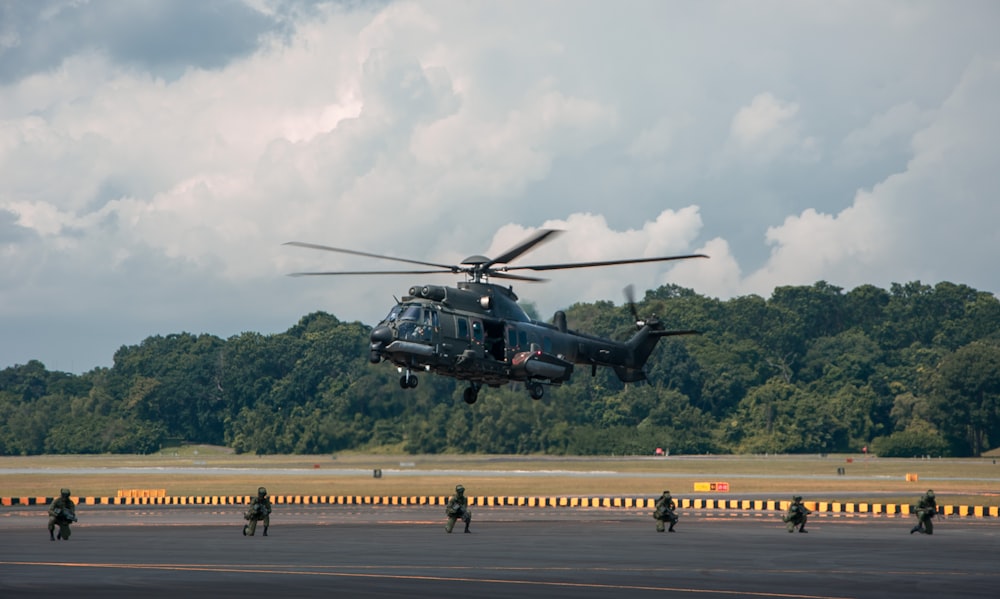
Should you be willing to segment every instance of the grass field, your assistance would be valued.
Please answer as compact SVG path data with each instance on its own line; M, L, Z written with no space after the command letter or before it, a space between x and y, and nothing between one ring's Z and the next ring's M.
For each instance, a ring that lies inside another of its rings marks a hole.
M799 493L811 500L911 503L928 488L934 488L941 504L1000 506L1000 466L994 458L968 459L892 459L857 456L742 456L582 457L467 455L402 455L364 454L255 456L234 454L222 447L187 446L144 456L120 455L0 457L0 497L50 497L66 486L77 496L115 496L119 489L165 489L168 496L252 494L262 484L274 495L447 495L461 481L472 495L495 496L549 495L564 496L654 496L669 487L675 496L695 497L694 482L729 482L730 496L753 495L781 499ZM373 477L374 469L382 469L382 478ZM917 481L907 482L907 474L916 475Z

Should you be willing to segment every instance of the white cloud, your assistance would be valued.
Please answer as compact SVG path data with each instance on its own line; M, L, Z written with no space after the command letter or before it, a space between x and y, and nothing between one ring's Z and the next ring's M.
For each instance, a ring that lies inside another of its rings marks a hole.
M733 119L731 127L732 136L737 143L746 147L751 147L762 143L765 139L779 134L781 130L786 128L798 112L798 106L793 103L784 103L769 93L765 93L755 96L750 105L740 109Z
M818 151L817 142L814 138L805 136L800 131L801 125L798 119L799 107L795 102L784 102L770 93L762 93L754 97L750 104L739 109L733 118L730 128L730 147L739 159L757 162L767 162L783 156L788 156L800 160L814 160Z
M850 287L866 283L888 286L891 282L949 280L995 291L997 287L991 270L981 259L999 249L995 224L1000 216L1000 207L993 199L1000 188L1000 177L992 150L1000 133L1000 118L992 107L1000 96L1000 60L977 60L965 71L959 84L926 128L917 132L913 139L914 155L904 172L892 174L871 190L859 190L852 205L834 216L809 209L768 230L767 239L774 249L766 266L748 277L747 288L760 293L782 284L809 284L822 278Z
M990 260L998 248L995 157L1000 44L994 30L1000 11L992 2L972 2L960 13L936 4L841 2L818 11L792 1L763 4L634 2L626 10L603 3L559 2L528 4L427 2L348 7L333 3L303 10L280 27L256 22L216 56L199 56L167 77L151 57L132 59L96 49L93 31L76 37L66 19L98 16L108 5L83 4L28 27L5 24L2 37L33 49L55 38L65 46L2 74L0 114L0 331L23 331L2 349L0 367L38 357L51 367L83 369L109 363L113 349L147 335L192 330L227 335L246 330L281 331L312 309L373 323L397 296L421 277L287 279L285 273L304 270L396 268L350 256L283 247L281 242L298 240L453 264L471 254L503 251L540 227L565 228L566 234L517 261L526 264L705 252L711 260L552 273L549 285L516 285L519 294L546 314L576 301L622 300L621 288L677 283L720 298L823 279L837 285L952 279L996 292L1000 287ZM248 31L266 31L255 50L233 53ZM180 35L170 58L187 55Z
M707 255L709 259L696 259L680 262L663 276L663 283L671 283L695 290L699 293L708 297L729 298L747 293L744 287L741 270L738 261L732 254L728 243L723 238L713 238L692 252Z

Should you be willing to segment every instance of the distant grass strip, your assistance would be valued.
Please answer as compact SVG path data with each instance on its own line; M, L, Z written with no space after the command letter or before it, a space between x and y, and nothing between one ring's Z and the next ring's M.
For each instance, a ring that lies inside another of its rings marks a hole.
M878 503L911 503L928 488L933 488L944 504L1000 506L1000 466L992 459L889 459L854 456L746 456L596 457L339 454L335 456L266 456L236 455L222 448L188 447L147 456L123 456L117 455L0 457L0 497L52 497L62 487L70 487L77 496L114 497L119 489L165 489L170 496L222 495L248 495L265 485L271 494L306 495L447 495L460 481L473 496L654 496L669 488L675 496L696 497L695 482L729 482L730 493L711 495L738 497L750 495L779 499L798 493L810 499ZM917 474L917 481L907 482L906 474ZM381 478L374 478L374 469L382 470Z

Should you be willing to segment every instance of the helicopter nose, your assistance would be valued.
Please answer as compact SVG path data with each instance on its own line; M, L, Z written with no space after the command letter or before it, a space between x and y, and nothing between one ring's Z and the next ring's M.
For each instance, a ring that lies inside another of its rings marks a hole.
M373 330L370 335L370 339L373 344L378 343L386 343L392 340L392 330L388 327L378 327Z

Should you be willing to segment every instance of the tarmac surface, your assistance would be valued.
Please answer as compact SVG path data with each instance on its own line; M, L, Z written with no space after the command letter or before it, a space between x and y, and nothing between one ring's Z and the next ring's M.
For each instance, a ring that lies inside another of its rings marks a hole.
M1000 570L996 562L1000 541L1000 523L994 519L937 518L934 535L908 534L915 518L881 516L813 514L804 534L788 534L777 513L681 510L677 533L658 533L648 510L482 507L473 510L472 534L462 534L460 521L451 535L445 533L442 507L334 506L275 506L268 537L243 537L240 506L80 506L70 541L48 541L46 508L0 508L0 597L194 598L199 597L433 597L438 598L663 597L720 598L743 597L830 599L839 598L1000 597Z

